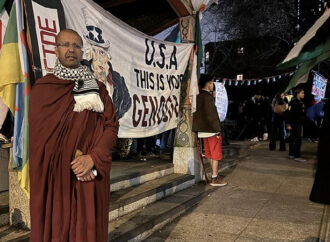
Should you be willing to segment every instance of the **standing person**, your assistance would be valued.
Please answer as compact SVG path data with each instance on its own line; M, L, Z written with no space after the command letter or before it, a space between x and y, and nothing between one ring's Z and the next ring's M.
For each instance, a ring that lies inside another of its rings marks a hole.
M326 204L330 204L330 164L329 160L330 138L330 104L328 100L324 106L324 118L321 126L321 130L319 138L318 151L318 161L316 173L314 182L310 196L310 200L314 202Z
M266 122L268 106L267 98L266 97L262 95L262 92L260 88L257 92L251 99L247 104L247 112L252 122L250 127L253 135L252 141L266 140L267 138L267 122Z
M303 125L305 121L305 105L303 101L304 97L304 90L300 88L297 88L294 92L294 96L289 105L290 105L290 120L292 129L291 132L291 136L289 146L289 158L299 162L305 162L306 160L301 157L301 146L303 131Z
M36 242L46 241L97 242L107 241L110 183L111 151L116 142L119 124L116 118L114 107L104 85L95 79L89 68L80 64L83 54L82 48L83 42L78 33L70 29L64 29L57 35L55 52L58 59L54 68L54 72L36 81L31 91L29 119L29 125L30 141L29 145L30 187L31 241Z
M197 104L196 111L193 116L193 124L192 131L198 132L198 137L203 139L205 154L206 158L208 158L212 168L212 176L210 184L212 186L224 186L228 184L221 180L218 174L218 164L222 157L222 141L220 131L221 133L221 126L220 121L214 101L212 93L214 89L213 77L209 75L202 74L199 81L199 84L202 89L200 93L197 97Z
M272 111L273 109L271 121L272 121L270 136L269 147L270 150L275 150L276 148L276 138L279 137L280 145L279 151L286 151L284 134L285 126L284 115L288 107L288 102L286 98L284 97L284 93L280 90L275 96L272 102Z

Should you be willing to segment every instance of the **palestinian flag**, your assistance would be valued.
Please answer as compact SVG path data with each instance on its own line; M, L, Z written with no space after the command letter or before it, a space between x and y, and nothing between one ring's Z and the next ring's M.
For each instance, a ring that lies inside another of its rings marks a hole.
M330 31L329 33L330 25L330 11L326 10L324 13L307 32L298 42L295 46L289 53L285 59L278 65L278 69L287 69L298 65L298 70L291 80L286 90L286 92L297 85L301 83L307 82L309 73L312 68L319 63L330 58Z
M321 62L330 58L330 51L328 51L316 57L304 62L299 65L298 69L293 77L290 81L289 84L286 89L285 92L287 92L291 89L299 84L304 83L306 83L308 80L309 73L315 65L316 65Z
M16 11L18 39L18 43L20 59L21 69L22 73L24 77L24 83L20 83L16 84L16 106L18 111L15 114L14 132L13 155L13 168L17 169L18 175L18 181L20 186L24 191L28 197L30 193L29 164L28 160L29 156L28 149L29 151L29 134L28 117L28 113L30 90L30 82L29 65L27 52L26 37L25 31L23 27L23 17L24 19L22 4L23 1L19 0L16 0Z

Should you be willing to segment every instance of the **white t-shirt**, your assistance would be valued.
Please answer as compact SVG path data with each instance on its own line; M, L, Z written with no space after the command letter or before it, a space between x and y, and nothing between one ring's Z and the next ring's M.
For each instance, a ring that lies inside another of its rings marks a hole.
M217 133L203 132L198 132L198 138L206 138L211 137L217 135Z

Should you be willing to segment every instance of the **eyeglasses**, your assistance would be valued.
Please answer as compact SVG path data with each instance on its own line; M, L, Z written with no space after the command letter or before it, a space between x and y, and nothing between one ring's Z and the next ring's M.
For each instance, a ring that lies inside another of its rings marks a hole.
M81 50L82 48L83 47L75 43L64 42L66 43L60 43L56 45L61 47L68 48L70 47L71 45L73 49L76 49Z

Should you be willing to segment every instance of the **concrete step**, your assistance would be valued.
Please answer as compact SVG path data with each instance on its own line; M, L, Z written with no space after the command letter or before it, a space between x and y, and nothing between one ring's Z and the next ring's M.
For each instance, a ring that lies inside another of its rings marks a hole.
M114 162L110 177L111 182L111 186L110 188L111 192L117 191L141 184L156 179L172 174L174 172L174 168L173 163L162 163L164 164L155 163L149 162L151 163L143 165L145 162L137 162L139 165L139 167L133 165L132 168L122 171L120 175L113 177L113 173L117 174L116 173L116 169L115 164L120 170L120 166L125 165L123 162Z
M172 221L197 204L198 204L206 195L218 188L202 184L196 184L191 187L156 202L144 208L141 208L132 213L126 215L110 222L109 225L109 232L108 241L141 241L145 239L153 233Z
M30 231L26 230L19 229L15 227L5 226L0 228L0 241L3 242L29 242L30 236Z
M191 186L195 183L195 179L193 175L179 174L172 174L135 186L120 190L115 192L111 192L110 197L110 203L109 220L111 221L119 217L123 216L149 204L187 188Z
M7 226L9 223L9 206L7 205L3 206L0 206L0 228L4 226Z
M132 168L127 169L123 172L115 177L116 178L111 178L111 186L110 191L117 191L121 189L125 189L134 186L156 179L172 174L174 170L172 163L162 163L149 161L149 166L145 165L143 169L137 169L137 166L132 165ZM0 227L9 225L9 204L8 191L0 192ZM143 167L143 162L137 162L139 167ZM117 167L124 164L119 164L116 162Z
M4 191L6 192L0 192L0 228L9 224L9 197L8 191Z
M109 217L109 240L114 241L126 241L130 239L137 241L145 239L154 232L173 220L198 203L204 197L217 188L202 184L194 184L194 177L190 175L173 174L173 163L167 163L161 164L148 160L149 168L137 169L133 167L126 170L125 173L118 174L115 177L111 176L111 193ZM231 169L236 166L237 160L245 157L241 155L242 148L238 147L225 148L223 162L220 162L220 172ZM29 241L29 231L21 230L6 226L0 229L0 241ZM136 163L141 167L141 162ZM206 163L207 169L211 168Z
M110 193L110 206L109 217L110 221L117 220L120 216L124 216L130 212L130 216L140 209L142 209L148 205L155 202L160 199L167 197L175 193L192 186L195 183L194 176L183 174L172 174L138 185ZM29 241L29 231L17 229L17 228L6 226L1 228L0 229L0 241Z

